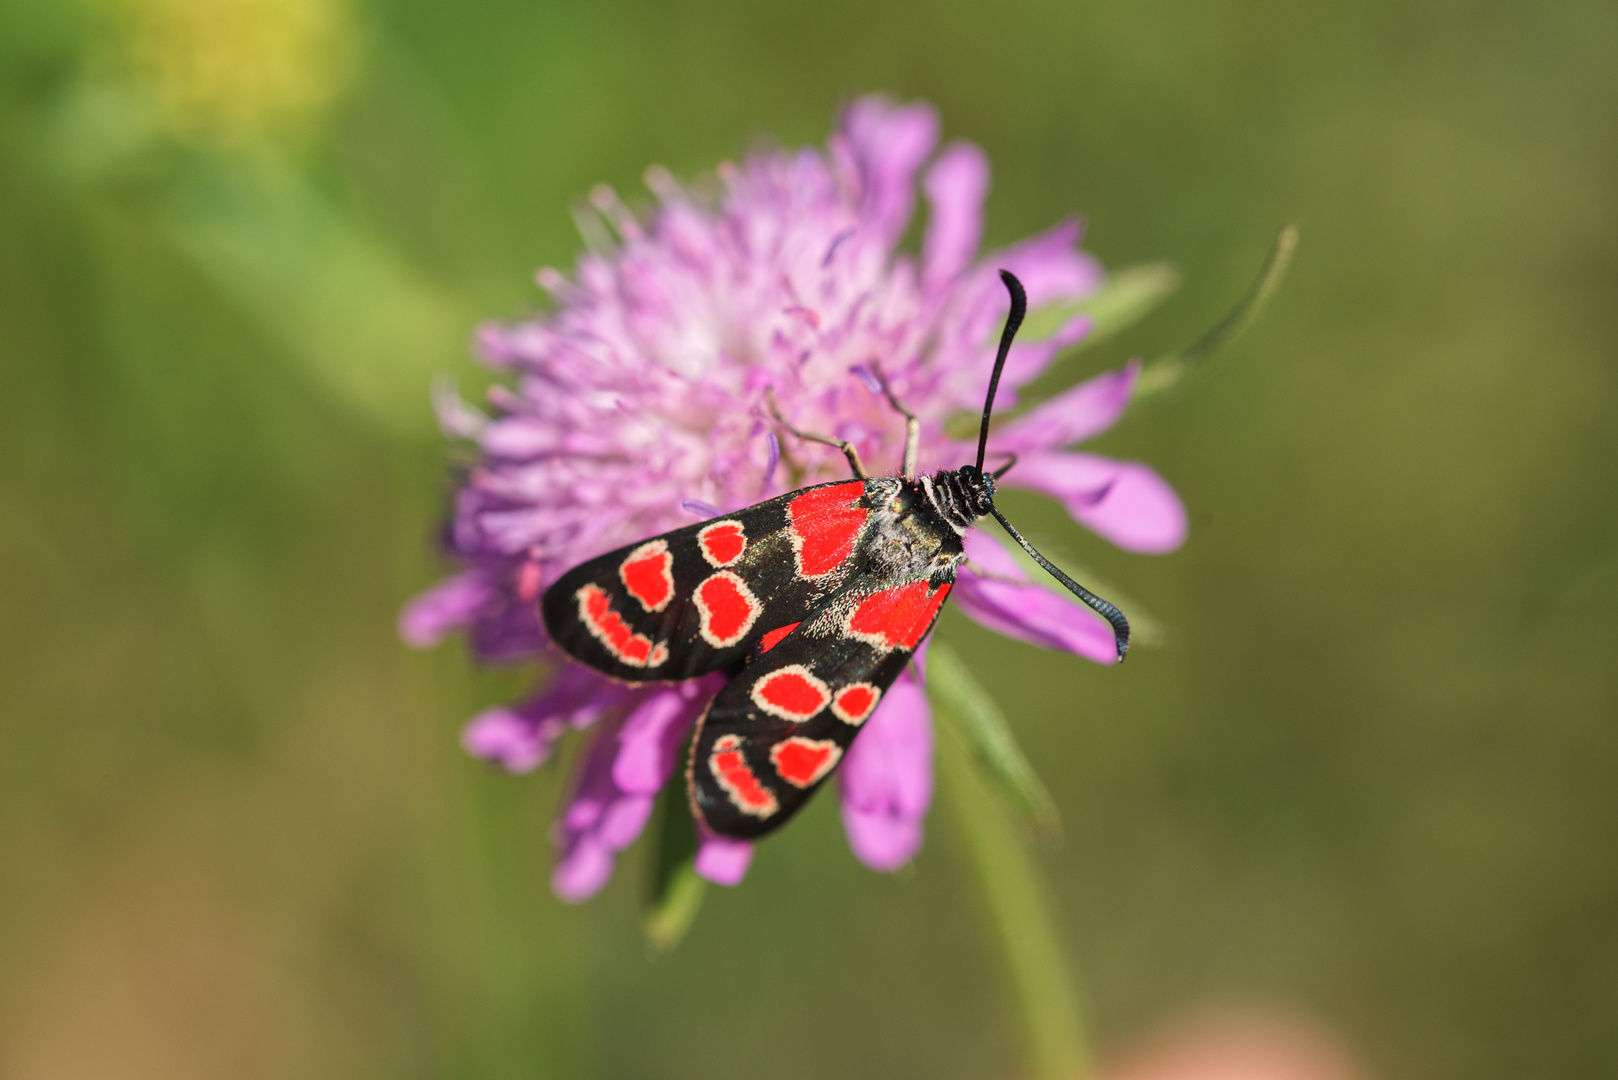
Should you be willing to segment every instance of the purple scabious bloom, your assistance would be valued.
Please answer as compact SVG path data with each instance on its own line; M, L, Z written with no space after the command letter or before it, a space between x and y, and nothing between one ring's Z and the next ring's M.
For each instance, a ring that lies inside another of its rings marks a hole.
M491 417L448 395L437 403L444 428L479 451L456 494L445 541L461 570L408 605L399 622L403 638L423 647L464 626L477 655L492 662L555 655L536 612L540 594L567 569L599 553L808 484L847 477L843 456L820 444L783 445L767 406L771 391L790 424L853 441L875 472L897 472L905 437L872 372L875 365L921 421L921 473L970 460L976 447L945 436L946 417L979 411L1006 298L996 271L1005 267L1024 282L1032 308L1083 299L1102 283L1100 265L1078 249L1075 220L977 260L989 168L982 151L958 142L935 154L939 123L930 107L866 97L850 106L823 150L763 150L718 168L716 189L702 194L654 167L645 178L656 205L637 215L605 187L594 191L585 232L592 245L571 278L548 268L537 279L556 301L553 313L479 331L481 356L510 379L490 391ZM569 729L593 729L555 838L561 853L552 883L563 899L582 900L606 883L614 856L642 830L655 794L678 770L677 753L716 686L715 676L671 686L626 687L568 661L531 701L481 713L464 732L468 751L517 772L535 768ZM1053 495L1078 522L1127 551L1157 553L1177 548L1186 533L1185 511L1172 489L1150 468L1066 449L1111 427L1127 405L1139 368L1134 364L1084 382L997 428L992 449L1020 455L1004 482ZM918 851L932 789L930 708L919 684L908 671L887 694L849 751L839 774L843 821L855 856L878 871L898 869ZM1030 578L993 538L974 532L953 594L965 615L1012 637L1109 663L1116 658L1110 627L1067 594ZM1001 407L1090 327L1079 315L1044 338L1013 346L1001 384ZM752 852L745 841L703 837L697 871L727 885L741 880ZM928 207L919 257L897 248L913 214L918 179Z

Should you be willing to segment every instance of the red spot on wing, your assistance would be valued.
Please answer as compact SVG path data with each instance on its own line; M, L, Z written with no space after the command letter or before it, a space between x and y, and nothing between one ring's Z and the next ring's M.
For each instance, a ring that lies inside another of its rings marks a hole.
M802 623L796 622L768 632L760 639L759 648L760 655L767 652L798 627Z
M751 689L750 694L755 704L768 713L793 722L800 722L810 719L821 711L831 699L831 694L825 682L815 676L802 664L793 664L762 676Z
M612 609L611 597L596 584L586 584L576 592L580 618L586 628L615 658L628 665L636 667L648 667L648 660L655 657L654 664L667 658L667 650L660 645L656 653L648 636L634 632L618 612Z
M717 739L709 759L709 766L717 781L737 808L744 813L761 818L767 818L777 812L778 804L774 795L760 784L747 763L741 749L742 739L735 735L725 735Z
M857 726L863 723L873 711L881 696L881 690L871 683L854 683L835 694L832 703L832 712L846 723Z
M705 559L716 568L728 567L739 558L746 546L746 537L742 525L735 521L722 521L703 528L697 535L699 547Z
M728 571L720 571L702 582L695 591L694 600L700 615L700 634L714 648L730 647L741 641L763 610L763 605L737 575Z
M806 788L822 779L837 763L841 756L841 748L832 740L813 740L795 735L779 742L771 749L770 757L780 777L799 788Z
M811 578L825 575L847 561L869 512L857 504L866 489L864 483L857 481L813 489L794 498L787 507L800 574Z
M916 581L906 585L873 593L861 599L848 617L845 628L850 634L885 650L896 648L914 650L928 629L952 587L950 583L942 584L936 592L930 592L927 581Z
M672 574L673 557L665 540L660 539L643 544L630 553L620 567L620 577L627 591L649 612L659 612L665 608L674 595L674 584Z

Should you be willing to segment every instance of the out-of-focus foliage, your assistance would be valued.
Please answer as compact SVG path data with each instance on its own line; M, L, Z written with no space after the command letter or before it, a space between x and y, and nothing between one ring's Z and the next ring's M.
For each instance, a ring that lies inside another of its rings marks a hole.
M679 951L648 963L636 921L646 884L627 872L592 906L567 909L547 892L547 825L562 774L498 777L459 754L459 723L528 676L471 671L454 647L413 655L393 635L397 606L439 572L430 541L445 486L427 387L440 370L473 387L464 347L473 319L538 305L534 268L572 263L570 204L603 179L632 199L650 162L688 176L769 133L790 144L820 139L837 101L875 88L935 102L950 136L979 141L995 163L988 242L1025 235L1076 209L1091 220L1090 246L1112 267L1175 262L1182 288L1151 317L1065 362L1063 378L1183 349L1240 297L1283 221L1299 220L1306 239L1284 289L1211 375L1109 436L1099 450L1153 461L1193 509L1191 540L1170 558L1130 558L1082 535L1033 497L1008 503L1010 517L1142 603L1166 642L1109 671L998 640L948 616L943 633L1004 712L1061 812L1065 839L1044 860L1104 1049L1209 1001L1291 1001L1341 1032L1380 1075L1487 1080L1617 1073L1618 751L1618 319L1618 8L1589 0L1546 3L817 5L260 0L0 0L0 956L0 1074L36 1077L1006 1075L1012 1057L993 966L945 814L912 872L887 879L853 865L827 799L762 848L742 889L712 889Z

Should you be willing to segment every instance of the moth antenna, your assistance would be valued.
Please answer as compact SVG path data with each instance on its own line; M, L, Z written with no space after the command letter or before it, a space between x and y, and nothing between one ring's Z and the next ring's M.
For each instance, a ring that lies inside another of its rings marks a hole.
M1042 567L1085 604L1102 616L1111 624L1115 635L1115 644L1119 662L1123 661L1128 650L1130 631L1128 622L1121 610L1111 603L1097 596L1077 583L1043 556L1018 532L998 509L991 506L990 511L1014 540Z
M985 402L977 454L976 471L981 474L986 452L986 444L992 407L1000 377L1008 355L1011 343L1025 316L1027 307L1026 293L1020 281L1008 271L1003 269L998 272L1010 295L1011 305L1003 331Z

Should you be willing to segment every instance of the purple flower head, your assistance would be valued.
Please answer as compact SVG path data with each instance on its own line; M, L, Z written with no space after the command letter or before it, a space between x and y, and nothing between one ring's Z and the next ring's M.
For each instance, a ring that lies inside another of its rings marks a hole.
M491 390L492 417L441 394L437 409L448 434L474 442L479 456L456 493L445 541L461 570L408 606L399 623L406 641L423 646L464 625L479 656L500 662L550 653L535 603L566 569L613 548L809 484L847 477L845 460L832 448L782 439L767 405L772 394L789 424L853 441L873 472L897 473L905 437L875 378L877 369L921 422L921 473L970 461L976 446L946 437L944 419L980 408L1006 298L996 270L1009 269L1025 283L1031 307L1082 300L1103 280L1098 263L1076 248L1080 227L1070 220L1030 239L976 259L990 170L981 150L963 142L936 151L938 121L929 106L866 98L853 103L823 150L765 150L718 169L716 194L702 195L655 167L645 176L656 205L636 215L605 187L591 194L593 247L570 278L547 268L537 278L556 301L552 314L480 330L480 353L510 381ZM518 771L538 765L566 730L595 725L571 801L558 825L557 893L580 900L606 882L614 855L642 829L654 794L677 770L676 755L715 686L713 677L671 687L624 687L570 663L536 699L474 718L464 738L470 752ZM1003 483L1052 494L1079 522L1128 551L1167 552L1183 540L1186 514L1172 489L1149 467L1066 450L1112 426L1127 404L1139 367L1132 365L1084 382L997 429L990 449L1021 456ZM925 694L909 672L889 692L849 751L841 772L842 814L855 855L875 869L894 870L915 855L931 793L932 728ZM961 611L989 627L1027 641L1111 663L1111 629L1054 585L1031 580L992 538L976 535L957 583ZM996 406L1013 408L1018 390L1090 329L1080 315L1045 337L1013 345ZM697 871L726 885L741 880L752 851L745 842L705 837ZM928 211L918 257L896 248L914 213L918 182Z

